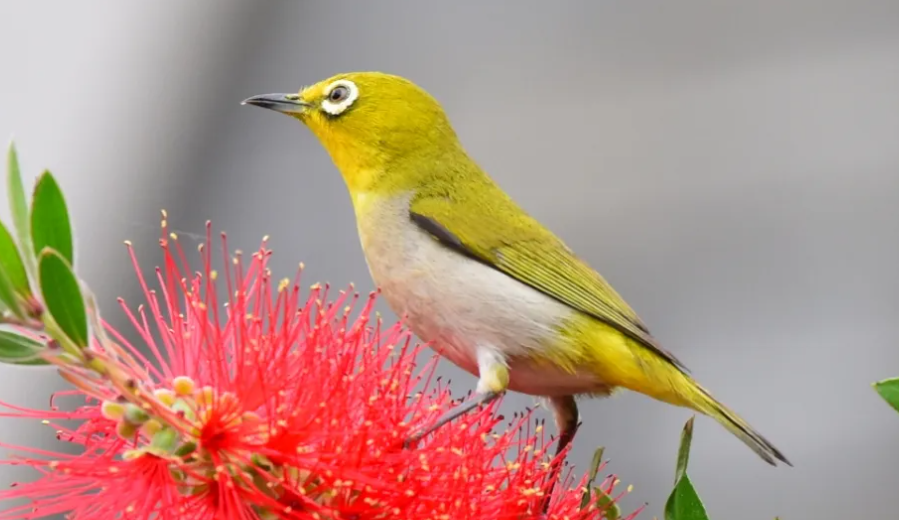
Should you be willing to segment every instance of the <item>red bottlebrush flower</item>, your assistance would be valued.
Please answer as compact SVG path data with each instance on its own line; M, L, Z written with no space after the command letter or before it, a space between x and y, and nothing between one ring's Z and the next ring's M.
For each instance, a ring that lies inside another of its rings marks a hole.
M81 446L76 456L11 445L17 456L3 464L30 466L40 474L38 479L0 492L0 500L25 499L30 503L0 511L0 519L33 519L66 512L71 520L106 519L346 519L606 519L607 504L597 501L581 509L583 479L573 488L570 476L554 487L562 460L547 456L541 424L531 431L529 415L518 417L505 429L494 432L503 420L491 405L469 414L426 437L413 447L403 448L405 438L434 422L453 404L449 390L433 379L434 363L418 368L415 358L420 351L400 324L385 328L371 317L375 294L368 298L355 319L350 316L358 297L342 292L328 303L328 289L315 285L302 297L298 278L275 283L267 266L271 253L264 244L247 259L238 253L226 260L221 275L212 269L211 228L199 249L203 268L192 274L175 234L168 235L163 224L164 265L156 270L157 290L144 279L129 248L147 302L133 311L121 302L143 343L139 349L97 317L91 347L79 362L52 360L77 390L64 393L84 401L72 412L55 405L48 411L21 409L7 403L5 416L43 419L58 431L58 439ZM606 502L610 501L614 479L602 483ZM540 512L549 497L547 517ZM61 424L74 419L74 429Z

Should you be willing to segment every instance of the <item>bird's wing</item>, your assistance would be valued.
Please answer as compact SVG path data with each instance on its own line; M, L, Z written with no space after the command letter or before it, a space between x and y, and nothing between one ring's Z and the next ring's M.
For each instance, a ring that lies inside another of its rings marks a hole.
M420 228L449 249L485 264L547 295L568 306L614 327L686 372L686 367L672 354L659 345L631 308L599 274L576 256L561 240L528 215L500 190L486 185L474 189L496 191L489 197L477 197L473 200L491 200L489 205L466 205L464 215L446 192L432 195L422 194L413 198L410 208L410 218Z

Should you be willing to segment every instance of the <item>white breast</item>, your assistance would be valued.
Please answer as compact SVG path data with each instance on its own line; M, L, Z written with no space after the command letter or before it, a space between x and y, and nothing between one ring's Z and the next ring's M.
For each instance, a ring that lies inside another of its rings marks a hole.
M496 270L447 249L415 225L409 217L409 194L386 199L362 194L354 199L357 212L360 236L371 274L394 312L406 316L406 323L421 340L433 342L436 350L467 371L477 375L476 347L486 345L494 347L512 361L511 389L541 395L582 391L595 383L567 373L550 374L544 366L538 369L529 362L532 353L545 349L555 335L555 328L573 312L570 308ZM551 387L560 386L566 387L555 390Z

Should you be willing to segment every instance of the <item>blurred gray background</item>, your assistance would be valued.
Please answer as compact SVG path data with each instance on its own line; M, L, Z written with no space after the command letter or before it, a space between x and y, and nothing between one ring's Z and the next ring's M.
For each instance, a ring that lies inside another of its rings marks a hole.
M341 179L312 135L291 119L238 103L252 94L294 90L338 72L375 69L405 75L429 90L443 103L470 153L523 205L605 275L639 312L658 338L683 359L698 378L786 452L796 468L770 468L710 420L698 420L690 473L714 520L894 517L899 506L899 418L870 389L871 381L899 373L899 3L895 0L852 0L493 2L257 2L232 0L70 3L4 0L0 5L2 66L0 85L0 139L15 137L29 181L44 167L52 169L66 189L78 231L79 265L115 323L123 324L113 299L120 294L137 302L136 287L120 240L133 239L147 267L156 261L158 209L167 208L174 228L200 233L207 218L229 233L233 247L254 248L262 235L271 234L275 271L289 275L299 259L307 262L307 279L372 288L357 240L351 206ZM572 458L583 469L595 445L606 445L611 470L636 487L626 505L651 504L645 518L660 515L672 481L679 431L690 413L628 394L581 405L585 421ZM58 385L52 371L0 368L0 401L45 406L47 389ZM0 420L0 442L52 442L52 432L38 424ZM459 394L474 386L474 379L443 363ZM510 396L503 405L509 411L533 404L530 397ZM0 467L0 486L24 475Z

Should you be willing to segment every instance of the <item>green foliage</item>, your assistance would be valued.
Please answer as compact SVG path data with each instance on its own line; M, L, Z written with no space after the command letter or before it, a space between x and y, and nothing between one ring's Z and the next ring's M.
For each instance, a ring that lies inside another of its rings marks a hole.
M8 309L14 314L19 317L23 317L24 313L22 307L11 282L1 267L0 269L0 303L2 303L2 307Z
M79 283L68 261L56 251L51 249L44 249L40 255L38 265L39 277L42 294L47 310L63 333L78 347L86 347L88 343L88 321L84 299Z
M690 480L688 475L684 475L677 483L669 498L665 508L665 516L666 520L708 520L708 516L701 501Z
M26 314L24 302L30 295L29 279L26 270L27 263L31 258L26 251L25 258L21 253L12 235L6 226L0 221L0 318L6 310L19 318L24 318ZM23 220L26 224L25 231L27 236L27 208L24 201L24 195L15 148L11 144L8 153L8 171L7 188L10 206L16 226L16 231L19 232L18 222Z
M47 363L39 356L40 352L45 348L43 344L21 335L10 331L0 330L0 362L8 364L25 365L43 365Z
M666 503L665 510L665 520L709 520L702 502L694 488L687 473L690 447L692 439L694 416L687 421L682 433L677 462L674 488Z
M12 236L2 222L0 222L0 269L4 274L12 289L18 294L24 297L30 296L30 288L28 278L23 261L16 244Z
M607 520L617 520L621 517L621 512L620 508L613 498L598 486L593 486L602 463L602 459L604 452L604 447L599 447L594 453L588 474L588 478L585 484L580 505L581 510L587 507L592 503L595 504L599 510L603 512L603 517Z
M591 500L591 492L592 484L594 483L600 467L602 464L602 458L604 451L604 447L599 447L594 453L594 455L592 459L587 481L586 482L580 505L581 509L586 508L589 504Z
M24 187L22 180L15 146L11 143L9 147L7 164L8 168L7 183L8 198L17 240L20 247L24 262L28 270L32 275L36 275L36 257L32 252L28 207Z
M37 279L36 256L32 250L28 209L15 147L10 143L7 158L7 174L6 185L9 204L13 218L14 234L5 224L0 221L0 324L9 323L34 329L42 329L42 304L32 291L33 281ZM44 344L10 330L0 329L0 363L23 365L39 365L48 363L39 355L41 351L46 348Z
M8 151L6 188L14 227L14 234L4 223L0 223L0 324L11 324L56 339L69 353L88 344L89 332L88 311L81 285L72 268L74 250L71 224L63 193L53 176L46 171L36 181L29 210L15 146L11 144ZM0 349L0 362L19 364L40 364L46 361L37 353L47 346L4 329Z
M873 383L873 387L884 400L897 411L899 411L899 378L889 378Z
M681 437L681 442L679 448L676 467L675 484L685 476L689 460L689 455L692 442L692 439L695 416L689 419L685 425Z
M611 496L609 495L599 487L595 487L594 492L597 497L596 503L597 507L603 514L603 518L606 520L619 520L621 516L621 509Z
M39 255L47 248L54 250L72 266L73 262L73 243L71 227L66 204L61 189L50 172L45 171L39 178L36 184L32 201L31 226L31 236L33 243L34 252Z

